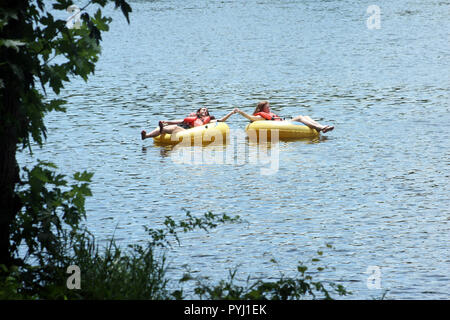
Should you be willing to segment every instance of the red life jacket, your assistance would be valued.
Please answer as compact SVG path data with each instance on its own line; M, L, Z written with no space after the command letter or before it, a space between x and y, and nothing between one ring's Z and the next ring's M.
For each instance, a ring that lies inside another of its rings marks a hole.
M253 115L256 116L260 116L267 120L272 120L279 121L283 120L280 117L275 114L271 112L267 113L268 112L259 112Z
M183 122L187 124L191 127L193 127L205 125L211 121L211 117L210 116L202 117L203 118L198 117L196 113L191 113L188 117L183 120Z

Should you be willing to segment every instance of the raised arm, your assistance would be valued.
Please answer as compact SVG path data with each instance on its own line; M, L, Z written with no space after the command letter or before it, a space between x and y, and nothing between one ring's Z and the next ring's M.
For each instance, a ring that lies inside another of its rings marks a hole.
M265 120L264 118L260 116L256 116L250 115L244 112L237 108L236 107L235 111L244 117L251 121Z
M218 122L225 122L229 117L235 113L237 112L234 110L232 111L223 117L219 119L215 120Z

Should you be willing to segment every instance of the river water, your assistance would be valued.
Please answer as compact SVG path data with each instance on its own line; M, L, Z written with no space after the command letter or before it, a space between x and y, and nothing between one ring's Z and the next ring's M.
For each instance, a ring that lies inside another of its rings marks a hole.
M275 1L130 1L133 10L130 26L117 10L105 9L114 19L109 32L103 36L103 51L94 74L87 84L77 79L67 85L60 95L68 101L68 112L47 115L48 139L42 151L35 147L35 157L55 162L62 172L91 171L95 173L91 187L94 195L87 200L88 228L102 241L114 235L121 244L143 243L148 238L142 226L159 227L167 215L182 220L185 209L197 216L210 211L216 214L239 215L245 222L220 226L208 233L201 231L184 234L168 255L171 278L181 277L185 263L195 275L209 276L213 282L226 278L230 269L238 268L238 278L278 279L281 273L294 276L298 262L316 257L316 250L325 250L320 262L330 268L314 276L341 284L354 293L350 299L379 298L386 289L389 299L450 299L449 148L450 30L448 1ZM258 100L270 100L274 112L283 116L306 115L336 128L318 140L281 142L271 149L277 160L275 173L267 175L260 171L271 163L251 163L249 154L257 147L246 141L243 130L248 121L234 114L227 123L239 139L223 148L233 159L222 163L179 163L174 157L174 150L154 145L152 139L141 141L140 131L154 129L159 119L179 119L202 105L218 118L237 106L251 113ZM368 29L369 5L377 5L381 10L379 29ZM379 274L380 290L367 281ZM335 249L323 249L330 243ZM24 154L21 163L29 162Z

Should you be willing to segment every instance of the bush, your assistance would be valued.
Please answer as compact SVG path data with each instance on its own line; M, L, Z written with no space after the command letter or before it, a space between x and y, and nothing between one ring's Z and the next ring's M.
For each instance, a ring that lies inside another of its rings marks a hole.
M205 283L204 280L197 280L197 285L194 290L196 295L201 299L214 300L287 300L310 299L332 299L332 293L342 296L352 293L347 291L342 285L338 285L332 282L328 284L313 280L312 275L307 272L308 268L300 261L297 270L297 276L292 278L286 277L282 273L279 280L274 281L252 280L248 277L245 286L239 285L235 283L236 270L229 272L229 276L227 280L222 280L217 284ZM324 271L324 267L317 267L316 272ZM318 262L319 258L313 258L310 263ZM195 280L186 275L184 280ZM318 255L322 256L322 251L318 251ZM274 259L272 262L277 263Z
M194 217L186 211L186 218L178 222L167 216L162 229L146 229L151 238L145 246L131 245L123 251L112 238L103 250L96 242L94 237L86 230L61 231L57 250L52 250L52 255L40 255L37 265L26 264L8 269L2 266L0 277L0 299L87 299L91 300L112 299L155 299L160 300L185 299L183 288L170 291L168 287L169 280L166 276L165 252L170 248L171 236L179 243L178 233L191 231L197 229L209 230L216 227L221 223L241 221L239 217L232 218L226 215L218 216L209 212L201 217ZM287 278L282 275L280 279L272 282L248 279L245 286L235 284L236 271L230 271L229 278L213 284L200 277L195 279L187 272L180 281L180 283L194 282L194 299L222 300L227 299L253 300L314 299L332 299L331 294L345 295L349 293L342 286L331 283L327 285L313 280L311 275L307 274L307 267L300 263L297 269L299 275L295 278ZM77 265L81 271L81 289L69 290L66 284L69 275L66 268L71 265ZM320 260L316 258L309 262L314 263ZM318 266L317 271L325 269Z

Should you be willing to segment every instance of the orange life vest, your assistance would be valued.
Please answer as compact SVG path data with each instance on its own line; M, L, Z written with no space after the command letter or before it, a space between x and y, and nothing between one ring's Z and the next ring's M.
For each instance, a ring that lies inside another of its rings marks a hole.
M210 116L202 117L203 118L198 117L196 113L192 113L182 121L187 124L192 128L193 127L205 125L211 121L211 117Z
M283 120L280 117L275 114L271 112L267 113L268 112L259 112L253 115L256 116L260 116L267 120L272 120L279 121Z

